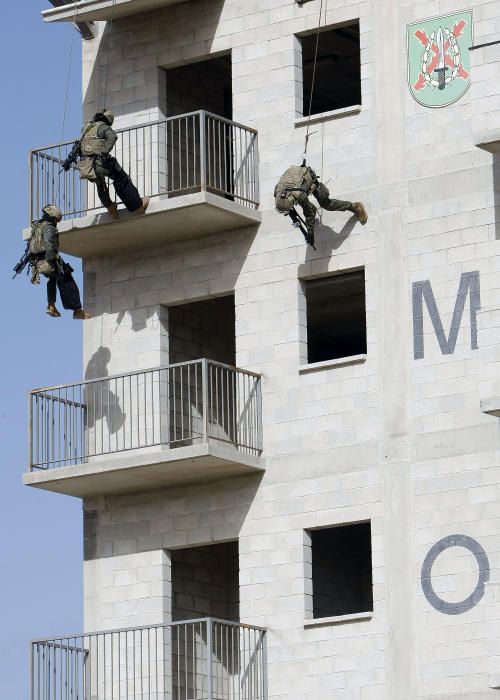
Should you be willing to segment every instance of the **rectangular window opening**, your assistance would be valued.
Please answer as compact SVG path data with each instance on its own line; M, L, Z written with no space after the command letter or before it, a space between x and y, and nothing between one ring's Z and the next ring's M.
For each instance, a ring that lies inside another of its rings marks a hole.
M308 116L312 90L311 115L318 114L361 104L361 70L360 47L360 31L359 20L348 24L321 30L319 36L314 85L312 85L317 36L316 32L299 37L302 49L303 93L303 115Z
M360 270L306 281L305 287L307 322L307 335L308 363L322 362L367 353L366 324L365 279L364 270Z
M311 550L312 572L312 615L314 619L333 617L373 611L372 571L371 522L364 522L309 531Z
M234 196L236 147L234 142L233 126L224 120L232 120L233 114L232 71L231 53L166 70L166 115L171 118L166 125L165 169L169 196L174 197L205 190L233 200ZM202 121L198 111L204 111L216 116L208 116ZM205 168L201 166L205 159Z
M176 116L199 110L205 110L228 119L232 119L232 68L231 53L188 64L166 70L166 91L167 117Z
M235 622L239 621L239 552L238 541L172 550L170 551L172 580L172 621L180 621L208 617L212 617Z
M168 307L169 364L187 362L205 358L233 366L236 364L235 328L235 305L234 294Z
M237 446L241 435L239 419L241 413L238 403L238 377L233 368L236 364L235 319L235 304L234 293L224 296L168 307L168 340L169 368L162 391L164 421L161 426L168 438L171 448L191 446L209 438Z

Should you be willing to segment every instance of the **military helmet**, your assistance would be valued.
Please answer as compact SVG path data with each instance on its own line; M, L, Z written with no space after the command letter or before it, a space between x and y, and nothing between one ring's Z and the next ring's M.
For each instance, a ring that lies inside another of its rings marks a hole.
M96 111L95 118L99 117L103 117L106 122L111 126L113 124L114 120L114 114L109 110L105 108L103 108Z
M63 216L61 211L57 206L52 204L48 204L41 210L49 216L55 219L59 222L61 221Z
M288 197L284 197L278 196L275 200L275 207L278 212L285 215L289 212L293 205L291 199Z

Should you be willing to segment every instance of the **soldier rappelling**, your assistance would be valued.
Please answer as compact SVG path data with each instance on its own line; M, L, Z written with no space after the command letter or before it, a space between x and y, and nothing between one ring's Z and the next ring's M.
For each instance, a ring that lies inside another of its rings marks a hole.
M368 218L364 205L360 202L352 202L330 198L329 190L318 178L315 172L304 163L300 166L291 166L283 173L274 190L275 204L276 210L281 214L290 216L295 225L299 226L303 232L307 243L314 247L314 230L316 213L317 209L308 198L311 193L316 199L321 207L329 211L349 211L356 215L361 224L366 224ZM297 204L301 205L305 219L305 231L301 225L302 220L294 208Z
M117 206L111 199L106 178L112 179L116 193L130 213L144 214L149 204L149 196L141 198L137 189L129 176L121 166L116 158L110 155L118 137L112 126L115 117L110 110L102 109L97 111L92 121L84 126L80 139L75 142L72 150L63 164L63 170L68 171L74 162L80 173L80 178L88 180L96 185L98 195L101 202L113 219L118 219Z
M42 210L43 214L42 218L32 224L31 235L26 247L25 253L14 269L15 276L20 273L29 263L31 270L31 283L40 284L40 274L47 278L47 300L48 304L46 313L52 317L59 318L61 315L56 306L57 289L58 289L64 309L73 310L73 318L79 320L86 320L92 316L82 308L78 287L72 275L73 268L59 256L59 236L56 225L62 220L62 213L56 205L48 204Z

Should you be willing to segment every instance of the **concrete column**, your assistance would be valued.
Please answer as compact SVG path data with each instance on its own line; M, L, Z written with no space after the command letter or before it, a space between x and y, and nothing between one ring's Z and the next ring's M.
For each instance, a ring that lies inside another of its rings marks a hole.
M403 155L404 72L406 65L399 41L387 41L387 35L400 36L402 23L392 0L380 0L373 15L374 39L377 53L375 97L377 123L384 124L388 104L392 104L391 128L379 128L377 132L377 178L380 194L377 204L381 206L376 216L379 286L381 293L378 322L379 352L379 374L384 401L381 419L380 462L384 473L385 533L386 612L386 699L397 700L415 697L415 637L413 607L414 591L412 572L411 523L411 454L408 404L410 397L410 367L401 359L407 357L410 344L408 319L411 315L407 291L408 287L405 260L405 244L401 209L405 200L405 191L398 185L403 179Z

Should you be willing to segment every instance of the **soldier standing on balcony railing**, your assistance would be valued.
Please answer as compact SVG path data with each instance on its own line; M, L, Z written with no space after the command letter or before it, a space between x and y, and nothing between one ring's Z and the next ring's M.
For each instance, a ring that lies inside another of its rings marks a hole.
M73 310L73 319L86 320L92 316L82 308L79 291L72 274L73 268L59 256L59 236L56 225L62 220L62 213L56 205L46 205L42 210L43 214L42 219L32 223L32 233L28 245L29 260L32 271L31 280L33 284L39 284L41 274L47 278L47 314L56 318L62 316L55 306L58 287L64 309Z
M80 172L80 178L88 180L96 185L98 195L101 202L113 219L118 219L117 204L111 201L106 178L110 178L113 182L116 193L128 210L133 213L144 214L149 204L149 196L141 198L137 189L129 176L114 157L110 153L118 138L116 132L111 128L115 117L111 111L104 108L97 111L92 121L84 126L80 140L76 142L73 150L63 164L63 169L67 171L79 155L76 166Z

